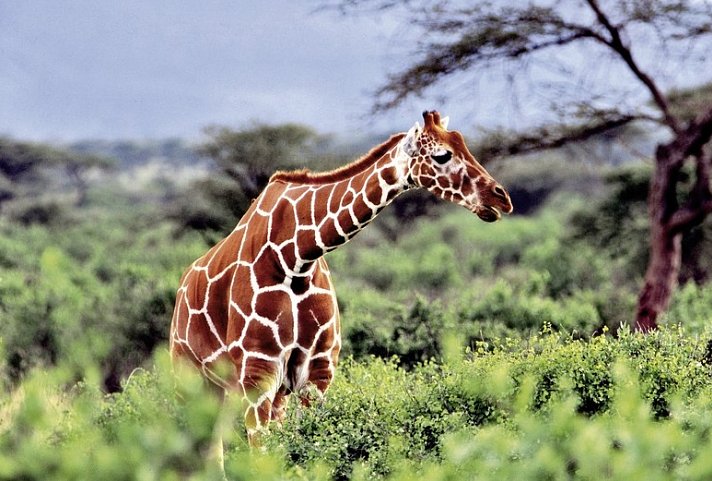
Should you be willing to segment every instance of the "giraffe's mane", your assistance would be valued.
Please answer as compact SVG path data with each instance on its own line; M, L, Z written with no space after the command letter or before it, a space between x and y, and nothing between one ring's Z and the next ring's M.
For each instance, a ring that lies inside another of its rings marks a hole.
M271 176L270 181L279 181L293 183L306 183L319 184L337 182L353 176L369 167L390 150L406 135L403 132L392 136L385 142L371 149L368 153L349 164L340 167L330 171L322 172L313 172L308 169L304 169L292 171L277 171Z

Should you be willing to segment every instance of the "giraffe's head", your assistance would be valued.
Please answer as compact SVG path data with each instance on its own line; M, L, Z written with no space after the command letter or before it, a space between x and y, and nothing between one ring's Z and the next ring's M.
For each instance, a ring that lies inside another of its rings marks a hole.
M448 117L441 119L438 111L423 112L424 124L422 128L417 122L406 135L402 141L403 150L408 157L407 175L409 183L414 186L425 188L439 197L465 207L486 222L493 222L500 218L501 212L511 213L513 209L508 193L477 161L469 151L462 136L458 131L447 131Z

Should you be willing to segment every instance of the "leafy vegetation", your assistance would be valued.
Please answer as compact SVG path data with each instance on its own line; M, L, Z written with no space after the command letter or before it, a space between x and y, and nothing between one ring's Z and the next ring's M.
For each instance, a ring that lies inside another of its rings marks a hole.
M603 472L610 479L707 479L712 472L712 466L706 454L710 441L710 346L678 329L667 329L648 336L623 331L617 340L603 336L590 343L547 332L522 342L480 343L475 350L461 351L456 342L449 341L445 362L426 362L407 372L394 361L373 357L364 362L345 360L325 402L305 408L293 402L283 426L275 425L265 437L266 453L248 449L238 422L227 430L226 471L227 479L410 479L414 476L439 479L482 479L598 479ZM212 426L220 417L218 404L197 376L173 380L165 350L160 350L149 370L136 370L125 382L123 391L106 397L89 382L72 385L70 371L60 368L34 372L0 404L3 415L0 430L0 479L81 479L98 476L104 479L222 479L217 464L206 455L213 438Z
M23 196L28 211L53 199L57 209L22 221L8 199L0 208L0 479L223 479L212 453L216 422L225 435L227 479L600 479L708 479L712 466L705 455L709 442L712 349L710 342L712 287L706 283L706 236L686 240L702 253L690 259L688 271L667 315L665 330L644 337L628 331L641 270L639 243L646 223L636 168L576 166L559 170L555 183L535 182L536 162L497 166L516 188L547 191L527 212L490 225L480 222L464 209L449 205L418 207L418 196L385 213L348 245L328 255L342 311L343 355L336 379L323 403L304 408L292 399L285 422L264 436L266 452L248 450L235 406L228 402L226 416L198 376L174 380L164 346L181 271L219 235L204 224L189 227L175 219L177 199L220 211L233 196L195 201L194 191L225 174L221 167L208 168L209 180L165 177L165 172L127 188L122 176L145 175L141 163L130 161L117 179L95 170L87 178L85 202L61 202L63 194L76 201L76 191L70 182L55 184L48 197ZM14 192L39 192L47 179L41 159L35 165L39 174L12 181ZM558 159L542 159L542 170L557 164ZM142 150L124 147L136 160ZM608 187L583 190L582 183Z

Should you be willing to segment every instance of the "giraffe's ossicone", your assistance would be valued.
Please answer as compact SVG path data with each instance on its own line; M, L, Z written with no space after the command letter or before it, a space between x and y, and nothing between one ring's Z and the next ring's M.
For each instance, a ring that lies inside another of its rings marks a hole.
M414 188L425 188L441 198L463 206L488 222L499 219L500 212L511 213L512 207L508 194L473 157L459 132L447 130L447 118L441 120L438 112L425 112L423 128L417 122L407 133L395 135L360 159L335 171L320 173L305 171L276 173L230 234L193 263L182 276L170 331L170 348L174 361L187 360L198 368L208 380L227 392L234 392L245 400L245 422L251 440L256 431L282 416L287 396L292 393L302 394L311 390L323 395L332 381L341 345L339 313L335 294L324 254L345 243L371 222L380 211L402 192Z

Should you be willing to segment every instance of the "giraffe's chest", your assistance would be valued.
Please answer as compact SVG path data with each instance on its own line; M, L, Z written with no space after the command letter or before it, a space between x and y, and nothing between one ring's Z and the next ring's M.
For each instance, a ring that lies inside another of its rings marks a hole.
M238 266L231 287L230 313L226 344L241 339L249 350L254 349L275 356L295 348L308 352L319 350L329 337L329 344L337 340L340 333L338 306L326 263L323 258L318 260L310 276L282 279L278 276L269 276L263 284L249 271Z

